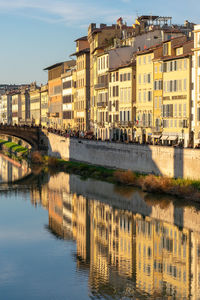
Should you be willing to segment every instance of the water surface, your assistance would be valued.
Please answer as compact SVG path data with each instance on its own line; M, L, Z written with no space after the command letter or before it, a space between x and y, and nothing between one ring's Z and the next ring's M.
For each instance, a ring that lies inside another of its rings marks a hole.
M30 176L22 182L7 189L0 187L0 291L1 299L129 299L200 299L200 212L198 206L168 197L145 194L139 190L114 185L90 179L84 180L77 176L61 173L53 175L46 173Z

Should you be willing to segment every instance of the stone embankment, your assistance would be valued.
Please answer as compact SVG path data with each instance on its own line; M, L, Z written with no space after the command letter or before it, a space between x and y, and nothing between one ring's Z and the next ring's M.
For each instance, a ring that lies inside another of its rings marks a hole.
M151 146L134 144L116 143L97 141L91 141L83 139L67 138L51 133L47 133L48 141L48 155L53 157L62 158L66 160L74 160L96 165L125 170L131 170L135 172L150 173L157 175L162 175L170 177L198 180L200 179L200 149L187 149L159 146Z

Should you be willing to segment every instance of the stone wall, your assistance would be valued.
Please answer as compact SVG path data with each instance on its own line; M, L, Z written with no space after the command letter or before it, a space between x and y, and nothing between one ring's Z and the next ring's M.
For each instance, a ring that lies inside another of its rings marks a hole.
M131 169L131 170L146 173L153 173L159 175L163 175L171 177L177 177L195 179L200 179L200 150L196 149L185 149L160 146L146 146L134 144L116 143L97 141L91 141L72 138L73 139L65 138L48 132L48 155L62 158L68 160L73 160L80 161L92 164L114 168L118 168L126 170Z

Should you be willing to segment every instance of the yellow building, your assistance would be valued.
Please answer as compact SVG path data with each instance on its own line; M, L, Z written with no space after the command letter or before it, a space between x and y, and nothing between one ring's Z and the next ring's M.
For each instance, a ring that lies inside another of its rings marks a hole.
M44 85L42 85L41 88L41 125L45 127L48 127L48 84Z
M142 291L151 295L153 290L154 292L154 280L153 282L154 274L154 268L153 251L154 247L153 232L153 225L150 218L149 217L143 218L139 215L136 215L136 272L137 276L136 283L137 288Z
M90 126L89 118L90 108L90 51L89 44L87 40L87 35L76 40L76 53L71 54L77 56L76 67L76 96L74 99L74 126L76 130L85 132L89 130Z
M136 260L137 264L136 268L137 272L136 281L137 288L141 291L158 298L163 295L176 297L176 299L188 299L190 292L191 279L190 264L191 235L189 230L185 229L180 229L176 226L172 224L153 219L149 217L144 218L140 215L136 215Z
M31 84L30 89L30 115L31 123L34 125L40 125L41 123L41 115L40 117L41 109L41 104L40 93L40 89L36 84L35 82Z
M153 66L154 52L154 47L150 48L150 49L138 52L136 56L136 100L137 98L136 105L136 113L137 133L136 131L137 136L137 140L141 143L151 140L153 121L153 95L154 85L153 76L154 70Z
M178 39L172 40L163 44L163 91L163 108L162 112L163 126L163 133L162 138L163 144L167 144L180 143L185 147L191 146L193 143L193 138L191 132L191 72L192 68L191 63L191 50L193 47L193 41L186 41L178 43Z
M135 109L136 101L136 69L134 63L127 63L129 64L122 65L115 69L110 71L109 76L109 103L108 107L109 115L110 139L116 140L127 141L133 141L135 132L134 126L136 115L136 107Z
M162 134L162 115L163 95L163 65L162 61L160 61L161 56L162 58L162 46L161 46L154 50L153 72L154 87L153 98L153 123L151 140L154 144L158 143L160 138Z

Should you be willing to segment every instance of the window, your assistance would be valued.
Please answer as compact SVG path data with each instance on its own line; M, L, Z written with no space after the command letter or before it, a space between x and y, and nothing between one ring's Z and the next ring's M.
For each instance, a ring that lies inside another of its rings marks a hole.
M159 100L159 107L161 110L162 102L162 97L160 95Z
M143 101L146 102L146 91L144 91L143 94Z
M186 103L184 103L183 106L183 117L186 117Z
M177 80L174 80L174 91L177 91Z
M141 91L139 91L138 96L139 99L138 99L141 104Z
M139 74L138 79L139 84L141 84L141 74Z
M157 108L157 103L158 97L155 97L155 108Z
M115 86L113 86L113 89L112 94L114 98L115 96Z
M131 79L131 73L128 73L127 76L128 77L127 80L130 81Z
M143 59L143 63L146 64L146 56L144 56Z
M148 101L151 101L152 99L152 92L150 91L148 91Z
M168 55L168 45L166 42L163 46L163 54L164 56Z
M177 117L177 104L175 104L174 107L174 117ZM175 125L175 127L176 127L176 126Z
M182 115L182 104L179 104L179 117L183 116Z
M178 70L177 69L177 61L174 61L174 71Z
M145 85L146 81L146 74L144 74L143 77L143 82Z
M120 111L120 121L124 121L122 119L122 111Z
M182 80L178 80L178 90L181 91L182 91Z
M184 79L184 91L188 90L187 89L187 79Z
M164 82L164 92L166 92L166 82Z
M151 75L150 72L147 76L148 83L151 83Z

